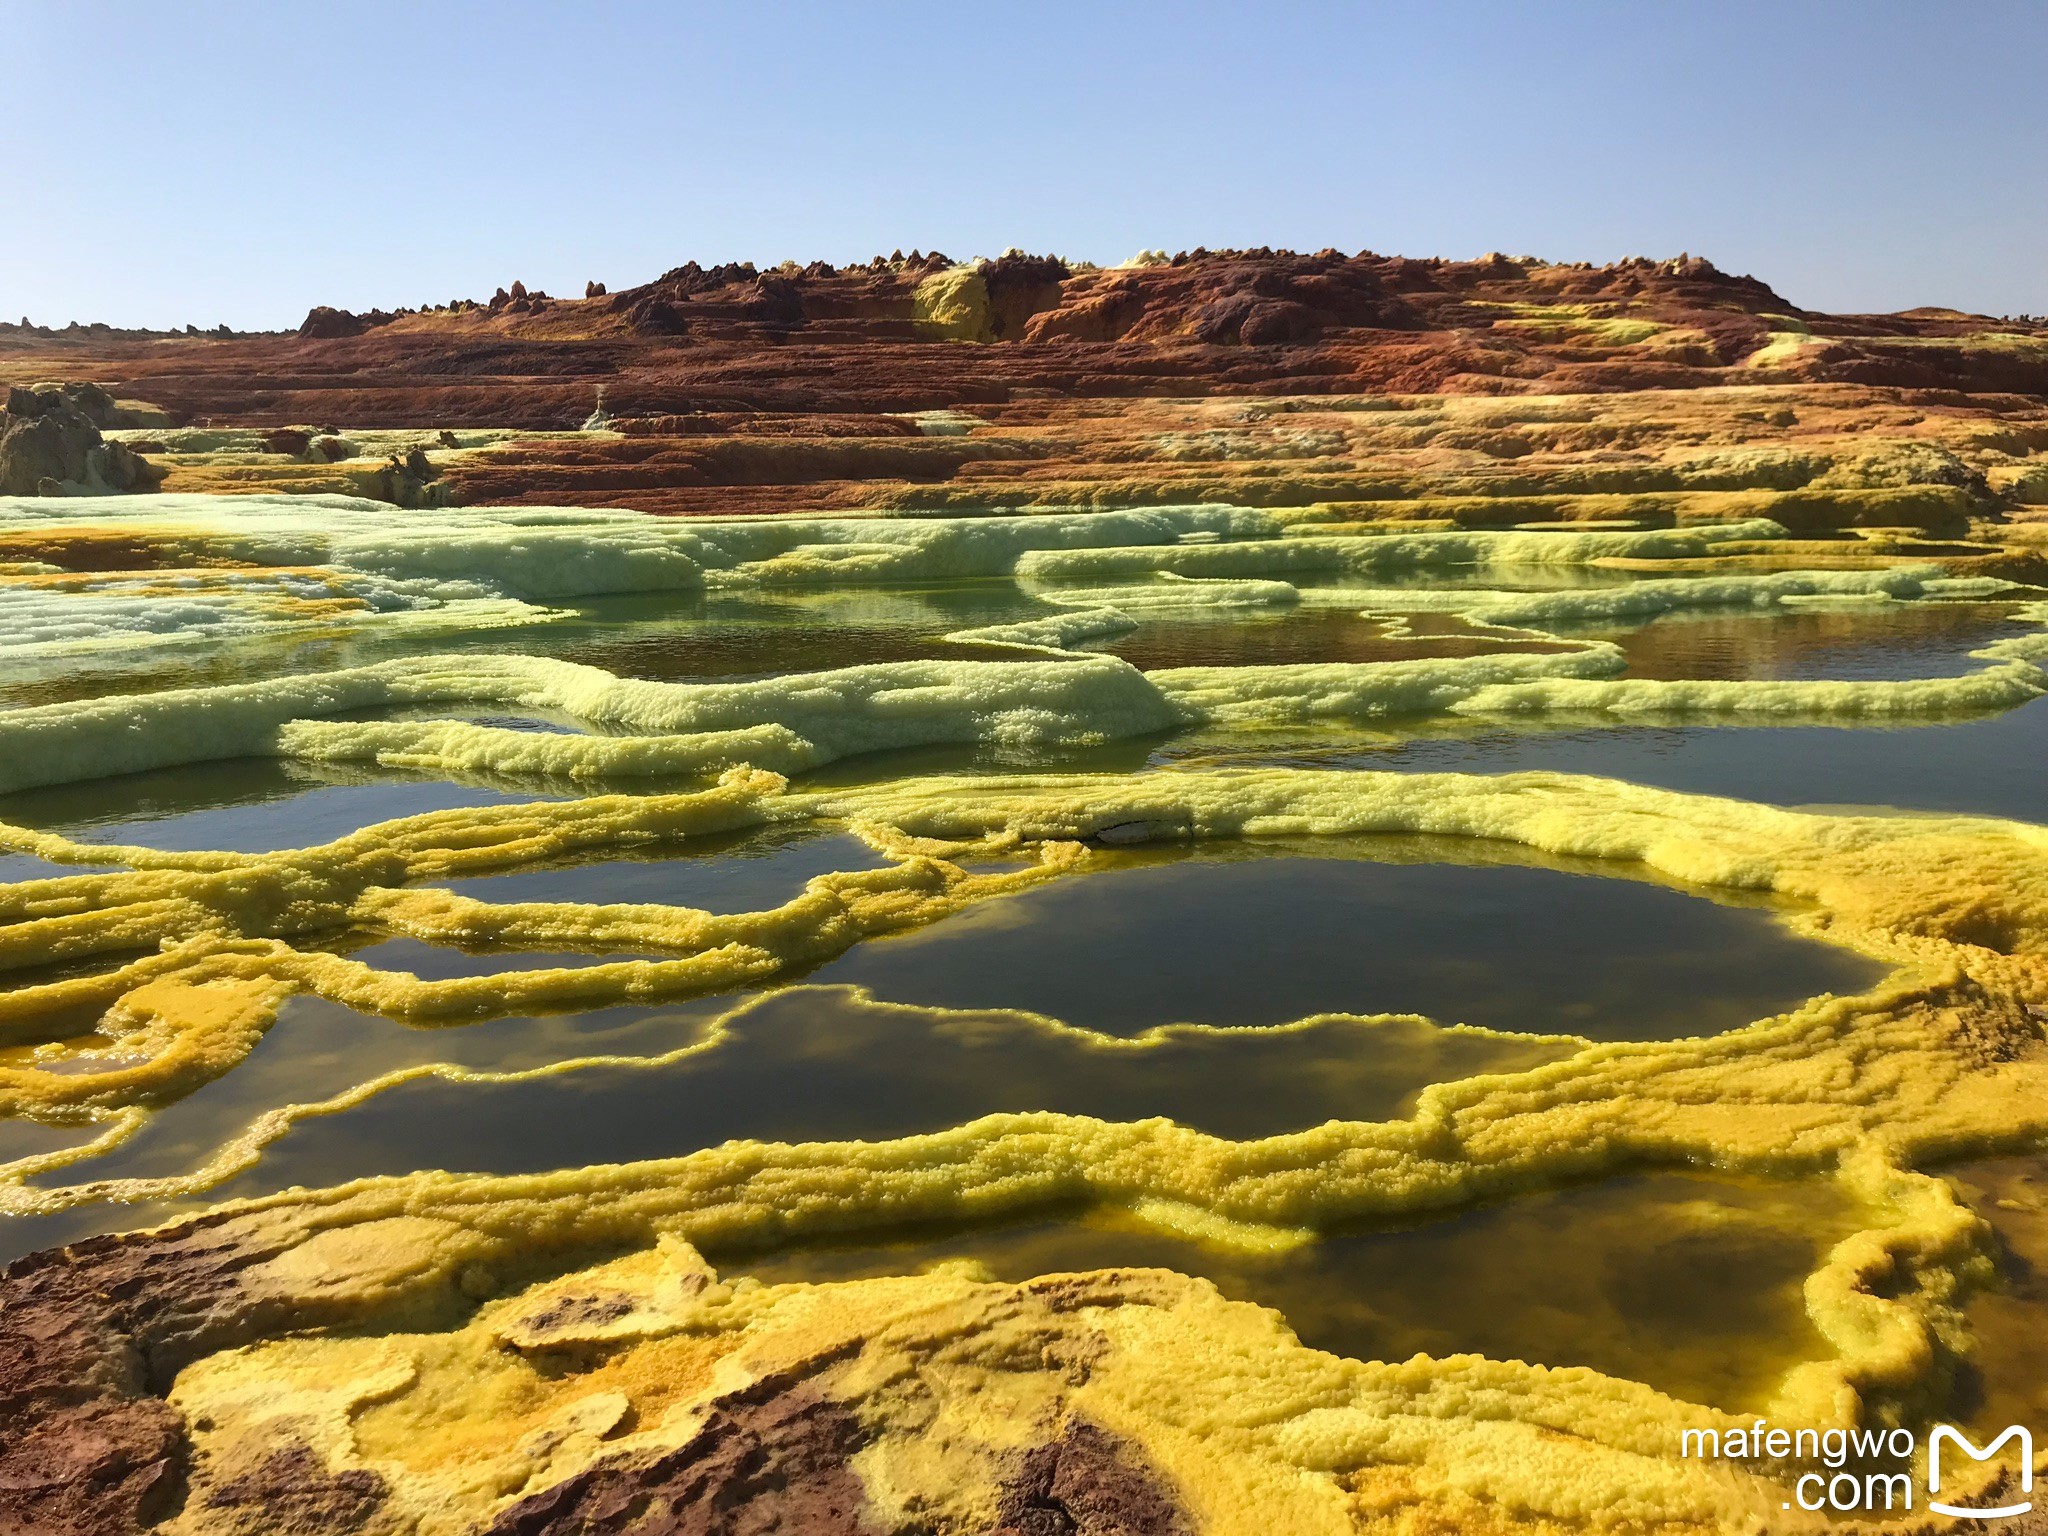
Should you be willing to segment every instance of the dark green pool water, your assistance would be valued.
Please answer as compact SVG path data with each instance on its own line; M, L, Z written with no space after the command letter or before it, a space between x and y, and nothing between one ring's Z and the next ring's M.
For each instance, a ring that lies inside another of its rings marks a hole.
M1853 955L1793 938L1769 912L1623 878L1630 870L1404 862L1460 854L1458 843L1387 838L1240 844L1177 856L1124 856L1122 867L979 906L940 925L870 943L811 973L811 981L863 984L885 999L947 1007L998 1006L1031 1010L1116 1035L1170 1022L1266 1026L1324 1011L1409 1012L1499 1030L1619 1039L1667 1039L1737 1028L1819 991L1858 991L1878 976L1878 967Z
M41 1184L187 1173L266 1110L330 1099L378 1075L442 1063L500 1077L582 1059L586 1065L509 1082L421 1076L289 1129L254 1166L204 1198L0 1221L0 1256L156 1220L227 1197L431 1167L499 1173L684 1154L729 1139L897 1138L995 1113L1053 1111L1125 1121L1153 1116L1238 1139L1409 1114L1427 1084L1537 1067L1575 1048L1547 1036L1654 1041L1735 1029L1819 992L1860 990L1877 967L1791 934L1773 911L1601 869L1383 839L1145 851L909 934L871 942L767 993L426 1029L299 997L245 1063L162 1110L122 1149ZM1103 1211L786 1253L715 1255L727 1271L771 1280L890 1273L965 1257L1006 1278L1105 1265L1167 1265L1281 1310L1308 1344L1370 1359L1464 1350L1608 1370L1736 1411L1761 1406L1786 1366L1822 1353L1798 1301L1801 1279L1853 1218L1826 1184L1782 1186L1664 1174L1545 1192L1398 1230L1346 1231L1280 1256L1222 1254ZM1190 762L1485 773L1556 769L1772 803L1988 813L2048 823L2048 699L1994 716L1901 728L1556 722L1513 728L1440 721L1129 741L1032 757L997 749L933 749L849 759L799 781L842 785L919 772L1115 771ZM454 636L439 648L550 654L644 679L730 679L875 661L1022 654L947 642L948 632L1045 614L1010 582L880 593L656 596L591 602L565 623ZM0 819L107 843L260 851L319 844L380 820L439 809L690 783L564 784L251 761L204 765L0 797ZM1905 679L1961 673L1982 644L2019 632L2006 604L1953 603L1680 616L1586 635L1614 640L1638 677ZM856 838L809 828L706 841L674 856L530 869L452 884L480 901L652 902L735 913L780 905L815 875L882 862ZM1309 608L1219 619L1156 620L1098 645L1145 668L1464 655L1502 645L1455 620L1419 616L1404 636L1358 613ZM0 685L0 705L388 660L407 644L370 635ZM373 965L434 979L614 958L552 951L478 951L358 931L334 943ZM2010 1271L2014 1304L1973 1313L2006 1362L1977 1383L1984 1412L2037 1403L2024 1333L2040 1302L2030 1268ZM77 1145L91 1128L0 1124L0 1160ZM512 709L444 713L520 730L588 729L572 716ZM2028 1267L2048 1262L2034 1227L2007 1211L2008 1248ZM0 882L76 872L0 853ZM1526 585L1622 585L1618 574L1535 572ZM1433 573L1427 585L1515 586L1506 572ZM1278 1028L1317 1013L1427 1015ZM1990 1168L1983 1187L2005 1191L2017 1175Z
M1850 1207L1825 1183L1786 1185L1660 1173L1550 1191L1412 1226L1340 1232L1282 1254L1233 1254L1138 1226L1111 1213L963 1231L895 1234L888 1239L762 1255L710 1255L726 1276L749 1275L771 1283L910 1273L948 1259L971 1259L1002 1280L1113 1267L1159 1267L1208 1278L1227 1296L1278 1309L1303 1343L1345 1356L1392 1361L1470 1352L1552 1366L1588 1366L1735 1412L1762 1407L1787 1368L1830 1352L1805 1315L1801 1285L1832 1243L1859 1225Z

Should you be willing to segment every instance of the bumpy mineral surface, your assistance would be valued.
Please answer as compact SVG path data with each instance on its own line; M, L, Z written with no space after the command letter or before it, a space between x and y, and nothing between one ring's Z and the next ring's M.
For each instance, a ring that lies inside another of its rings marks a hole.
M1604 267L1255 252L1149 255L1110 271L1036 257L673 271L645 287L361 315L319 307L294 335L146 337L0 327L0 970L0 1531L502 1533L1778 1532L1836 1528L1756 1425L1905 1437L1923 1501L1931 1426L1993 1430L2040 1408L2039 1173L2048 1108L2048 330L1951 312L1822 316L1694 258ZM2012 1449L1944 1471L1944 1499L2007 1503L2033 1474ZM1918 1500L1889 1529L1954 1527Z

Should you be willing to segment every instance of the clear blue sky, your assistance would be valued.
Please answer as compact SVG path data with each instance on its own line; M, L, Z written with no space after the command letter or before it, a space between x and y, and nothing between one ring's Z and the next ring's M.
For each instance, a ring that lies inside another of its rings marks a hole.
M2048 312L2048 0L1671 0L1390 3L807 3L621 4L96 3L92 0L0 0L8 173L0 202L0 316L54 323L291 325L316 301L357 309L485 296L514 277L556 293L639 282L685 260L863 259L899 246L989 255L1011 245L1111 263L1145 247L1269 245L1468 257L1496 249L1568 260L1702 253L1813 308L1890 309L1930 303L1999 312Z

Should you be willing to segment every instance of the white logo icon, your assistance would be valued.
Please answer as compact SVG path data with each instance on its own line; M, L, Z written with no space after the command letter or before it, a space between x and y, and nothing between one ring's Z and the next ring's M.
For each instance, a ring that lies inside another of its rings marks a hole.
M2033 1472L2033 1451L2030 1431L2020 1425L2011 1426L1988 1446L1981 1450L1954 1428L1941 1424L1929 1435L1929 1494L1939 1494L1941 1486L1941 1450L1944 1439L1951 1441L1971 1458L1980 1462L1988 1459L2009 1441L2018 1438L2020 1453L2020 1491L2031 1494ZM1954 1506L1931 1499L1927 1508L1944 1515L1959 1517L2000 1518L2021 1515L2032 1510L2032 1500L1993 1508L1979 1508Z

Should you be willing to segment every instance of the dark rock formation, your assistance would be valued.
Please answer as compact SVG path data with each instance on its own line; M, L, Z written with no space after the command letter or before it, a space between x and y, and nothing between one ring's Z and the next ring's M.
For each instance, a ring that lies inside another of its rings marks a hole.
M879 1536L879 1529L863 1516L863 1485L849 1463L866 1439L852 1411L818 1393L799 1377L772 1375L718 1401L695 1436L676 1450L654 1459L604 1461L510 1507L490 1526L486 1536L747 1536L780 1531L817 1536Z
M281 1450L256 1467L209 1487L200 1503L207 1516L206 1528L220 1536L315 1536L319 1533L346 1533L361 1531L383 1504L389 1491L380 1475L366 1469L351 1469L336 1473L327 1470L309 1448L301 1445Z
M0 494L31 496L113 493L154 490L164 476L126 446L105 440L100 429L119 417L112 397L97 384L83 383L34 389L10 388L4 412L0 412Z
M403 312L376 310L361 314L322 305L314 307L302 322L296 334L302 339L343 339L355 337L399 319Z
M140 1529L174 1509L183 1489L190 1449L181 1416L161 1399L176 1369L198 1352L220 1345L217 1337L252 1254L227 1228L207 1226L187 1230L174 1240L104 1238L22 1259L3 1273L8 1304L0 1312L0 1452L0 1530L50 1536L115 1536Z
M436 484L439 472L422 449L415 447L402 456L394 453L377 472L374 487L368 492L373 498L402 507L417 507L443 504L443 489Z
M1072 274L1066 263L1054 257L1038 257L1012 252L982 265L981 273L989 298L989 334L997 341L1022 338L1029 321L1036 315L1059 307L1063 284Z
M1017 1473L1004 1489L995 1536L1192 1536L1193 1525L1132 1446L1087 1421L1073 1420L1063 1430L1058 1439L1027 1452Z
M298 329L297 334L304 339L337 339L360 335L369 327L363 318L348 311L322 305L311 309Z

